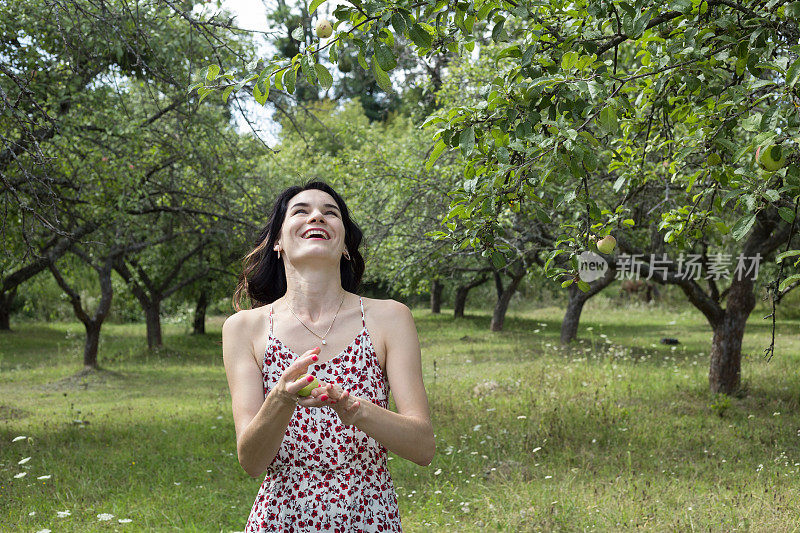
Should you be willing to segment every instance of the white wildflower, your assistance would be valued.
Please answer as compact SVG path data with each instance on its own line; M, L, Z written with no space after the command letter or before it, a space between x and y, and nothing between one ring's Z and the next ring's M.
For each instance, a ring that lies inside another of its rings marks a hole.
M114 515L107 513L102 513L97 515L98 520L101 521L108 521L115 517L114 516Z
M29 460L30 462L31 457L26 457L18 462L19 466L20 465L27 463Z

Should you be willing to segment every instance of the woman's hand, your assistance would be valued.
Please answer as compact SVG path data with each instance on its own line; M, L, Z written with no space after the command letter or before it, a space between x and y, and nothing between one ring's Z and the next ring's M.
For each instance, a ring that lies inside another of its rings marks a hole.
M360 411L361 402L359 398L351 396L347 390L336 384L321 383L321 386L311 391L312 396L320 399L325 403L329 404L332 409L337 413L340 419L345 426L353 425L357 419Z
M288 405L299 405L305 407L319 407L329 404L327 396L317 395L311 395L307 397L299 396L298 392L308 385L310 381L304 380L296 381L304 374L306 374L309 366L318 360L318 355L320 351L320 347L315 347L295 359L283 373L274 387L275 393ZM312 392L317 390L321 387L316 387Z

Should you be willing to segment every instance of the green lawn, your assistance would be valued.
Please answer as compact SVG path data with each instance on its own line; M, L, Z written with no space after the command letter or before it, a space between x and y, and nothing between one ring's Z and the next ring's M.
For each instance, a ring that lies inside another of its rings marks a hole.
M437 440L437 453L430 467L421 467L392 455L390 462L405 531L716 531L800 531L800 334L800 320L779 320L776 355L769 363L760 356L769 342L771 324L755 311L745 333L743 372L746 394L740 398L713 398L707 390L707 371L711 332L699 312L689 308L621 307L605 299L587 303L579 333L581 342L566 351L557 345L562 310L554 307L510 314L504 333L488 332L489 315L473 315L461 320L414 311L423 347L423 366ZM0 337L0 529L19 531L136 531L141 530L242 531L261 480L251 480L237 463L234 430L219 341L222 317L210 319L208 336L188 337L182 325L165 325L165 350L156 355L144 349L144 325L106 325L100 345L100 361L107 371L89 378L70 378L81 366L82 328L79 324L11 323L16 331ZM676 349L658 343L663 335L681 339ZM109 522L97 518L104 512L114 516Z

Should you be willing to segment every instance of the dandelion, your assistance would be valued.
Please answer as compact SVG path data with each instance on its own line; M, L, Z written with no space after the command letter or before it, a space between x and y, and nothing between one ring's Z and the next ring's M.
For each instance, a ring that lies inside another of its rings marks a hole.
M53 476L49 475L45 475L37 477L38 480L44 480L49 479Z
M26 457L18 462L19 465L21 465L26 463L32 458L30 457Z
M27 475L27 472L22 472L15 475L14 478L17 479L21 478Z
M12 443L15 442L26 439L28 438L25 436L17 436L11 441Z
M57 511L57 517L61 518L70 516L71 514L72 513L68 510L64 510L66 511Z
M102 513L97 515L98 520L101 521L108 521L115 517L114 516L114 515L107 513Z
M132 519L118 519L118 522L121 523L128 523L132 522Z

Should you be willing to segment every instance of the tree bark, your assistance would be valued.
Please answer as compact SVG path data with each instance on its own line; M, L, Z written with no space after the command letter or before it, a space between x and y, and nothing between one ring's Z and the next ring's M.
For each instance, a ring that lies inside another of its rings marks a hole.
M578 288L577 283L570 285L568 289L569 296L569 300L563 321L561 327L561 333L560 340L562 344L568 344L576 337L582 311L584 304L592 297L604 289L614 281L616 272L615 268L610 267L602 277L590 283L590 290L585 293Z
M202 290L198 298L194 314L193 329L193 335L205 335L205 320L208 301L208 295L206 290Z
M101 288L101 298L97 308L92 316L83 307L80 295L64 279L54 261L48 265L58 284L65 292L70 300L77 318L82 322L86 331L86 338L84 348L84 368L98 369L98 354L100 330L104 321L110 312L113 295L113 287L111 278L112 264L115 258L111 256L105 258L104 264L97 264L84 252L73 245L72 251L96 270Z
M730 394L734 393L739 389L741 381L741 347L747 319L755 306L755 297L753 293L753 282L749 279L737 280L733 279L728 295L728 303L721 320L712 325L713 335L710 359L709 382L711 392Z
M526 274L526 269L511 273L511 282L505 287L503 287L495 305L489 330L497 332L502 330L506 313L511 299L519 284ZM503 286L498 272L495 279L498 289Z
M441 300L443 289L443 285L438 279L434 279L431 284L430 304L431 308L431 312L434 314L440 314L441 310Z
M12 289L0 295L0 331L10 331L10 321L11 307L16 296L17 286Z
M463 318L465 309L466 302L469 291L481 285L487 281L488 277L484 275L478 279L457 287L455 295L454 308L454 318Z
M151 350L159 348L163 346L161 325L160 320L160 299L150 298L146 307L144 307L146 323L146 333L148 348Z
M91 368L95 369L99 367L98 362L98 357L99 341L102 322L90 322L84 324L86 333L86 338L84 348L84 352L83 363L85 368Z

